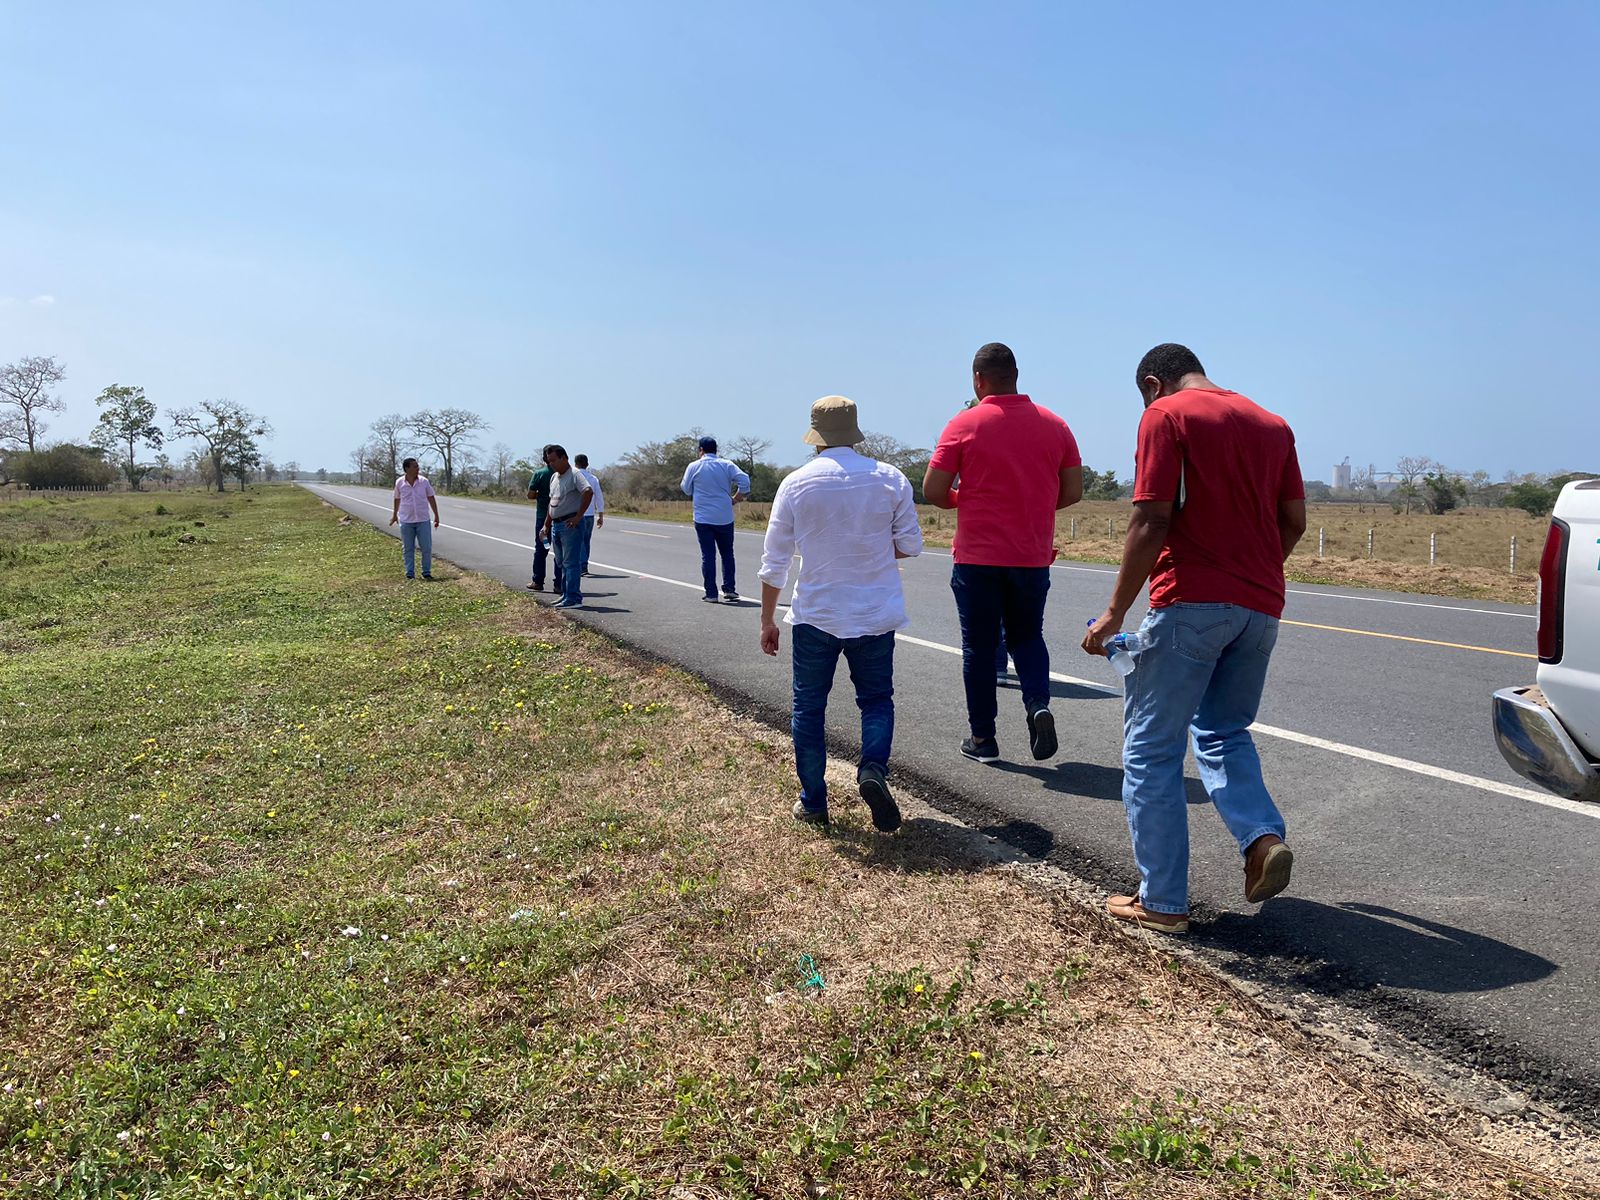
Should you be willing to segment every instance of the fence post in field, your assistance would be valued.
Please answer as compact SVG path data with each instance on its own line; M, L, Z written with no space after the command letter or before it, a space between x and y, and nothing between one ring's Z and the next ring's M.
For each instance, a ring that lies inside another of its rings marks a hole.
M1070 518L1070 539L1075 541L1076 535L1076 518Z
M1430 533L1430 556L1429 561L1430 565L1436 565L1437 553L1437 532Z
M1114 538L1114 518L1108 518L1108 537Z
M1318 554L1319 559L1325 555L1325 527L1319 527Z
M1516 574L1517 543L1517 537L1513 534L1510 540L1510 559L1509 570L1512 575Z
M1370 560L1373 556L1375 528L1369 528L1369 533L1367 541L1367 555Z

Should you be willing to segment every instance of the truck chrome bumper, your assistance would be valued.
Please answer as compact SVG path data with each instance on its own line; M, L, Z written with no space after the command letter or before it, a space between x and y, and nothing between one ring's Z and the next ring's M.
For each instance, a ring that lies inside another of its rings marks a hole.
M1535 688L1502 688L1493 695L1493 721L1497 746L1509 765L1521 775L1551 792L1568 799L1600 803L1600 766L1590 760L1575 743Z

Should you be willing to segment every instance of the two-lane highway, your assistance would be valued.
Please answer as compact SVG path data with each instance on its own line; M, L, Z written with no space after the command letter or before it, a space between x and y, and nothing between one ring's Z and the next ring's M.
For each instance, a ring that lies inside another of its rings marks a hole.
M1199 918L1190 941L1236 971L1290 992L1312 990L1364 1005L1410 1035L1600 1117L1600 956L1582 918L1600 886L1600 809L1568 804L1526 785L1503 764L1491 741L1487 702L1494 687L1533 679L1535 622L1528 607L1293 585L1257 731L1266 777L1287 818L1297 863L1291 892L1258 909L1243 902L1239 858L1192 777L1192 893ZM948 551L902 563L911 627L898 638L896 766L952 811L1105 887L1127 887L1134 879L1120 794L1120 688L1110 666L1077 649L1084 621L1102 610L1114 577L1110 567L1061 563L1054 572L1047 620L1061 749L1052 763L1029 758L1016 688L1002 697L1000 765L985 767L958 756L965 725ZM737 607L701 603L697 544L691 527L610 516L595 541L582 621L684 667L770 716L786 715L790 682L787 653L773 660L759 653L754 602ZM440 556L519 587L527 582L533 536L531 507L441 497L443 524L434 544ZM382 527L390 506L384 490L314 486L317 495ZM857 744L854 707L843 679L830 709L829 733L844 754ZM759 533L737 538L740 586L758 593Z

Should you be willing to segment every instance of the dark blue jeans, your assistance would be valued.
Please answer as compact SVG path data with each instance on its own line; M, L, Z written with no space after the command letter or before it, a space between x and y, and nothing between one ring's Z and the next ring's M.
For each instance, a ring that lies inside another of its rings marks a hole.
M825 713L839 655L845 656L861 716L861 765L873 764L887 768L894 730L893 679L894 632L843 640L807 624L792 626L793 684L792 732L802 803L811 811L825 811L827 799L825 776L826 755Z
M582 603L582 591L580 562L583 540L583 532L581 522L577 528L568 528L563 520L556 520L553 524L552 550L557 561L556 578L562 594L561 603L574 605Z
M1002 636L1018 674L1025 711L1032 712L1049 704L1049 657L1042 630L1043 613L1050 584L1049 567L1019 568L954 564L951 584L957 605L963 640L963 676L970 729L974 738L993 738L997 711L996 684L997 652Z
M532 582L537 587L543 587L545 580L547 563L553 560L554 572L554 588L559 593L563 588L563 571L559 557L551 553L551 547L545 540L543 530L544 521L537 522L535 533L536 542L532 562Z
M734 554L734 524L716 525L695 522L694 526L699 542L702 564L702 573L706 596L713 599L717 597L716 576L716 556L720 552L722 560L722 588L725 593L736 592Z

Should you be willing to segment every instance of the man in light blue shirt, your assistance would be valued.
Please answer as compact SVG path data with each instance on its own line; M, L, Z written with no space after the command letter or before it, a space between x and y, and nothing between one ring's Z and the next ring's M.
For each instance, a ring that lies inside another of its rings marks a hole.
M693 520L700 546L706 603L718 603L716 583L716 561L719 551L722 559L722 601L732 604L740 600L735 581L734 544L734 503L741 501L749 494L751 484L748 475L734 463L718 457L716 440L708 436L699 438L700 457L686 468L681 485L681 490L693 500Z

